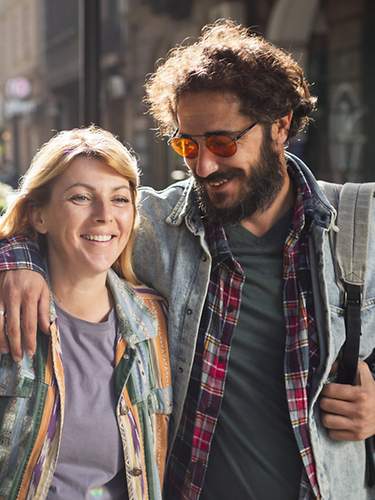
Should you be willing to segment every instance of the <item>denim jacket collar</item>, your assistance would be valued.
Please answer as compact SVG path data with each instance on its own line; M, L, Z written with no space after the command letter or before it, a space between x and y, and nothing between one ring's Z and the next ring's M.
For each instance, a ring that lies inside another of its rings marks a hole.
M185 219L188 228L193 234L197 234L203 230L203 226L194 188L194 180L192 176L190 178L179 183L184 188L182 193L174 206L172 210L166 218L166 223L170 225L177 226L181 225Z
M312 173L303 161L290 152L285 152L287 160L289 165L299 170L306 179L312 194L312 214L314 222L321 227L328 229L335 226L336 215L336 210L330 203Z

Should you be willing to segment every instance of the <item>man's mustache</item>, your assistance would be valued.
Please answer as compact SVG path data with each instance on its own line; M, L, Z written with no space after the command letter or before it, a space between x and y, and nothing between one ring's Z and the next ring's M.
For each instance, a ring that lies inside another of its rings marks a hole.
M242 170L235 168L234 168L223 171L215 172L206 177L201 177L196 174L193 174L195 180L201 184L204 184L212 182L218 182L229 179L233 179L235 177L239 177L244 175L244 172Z

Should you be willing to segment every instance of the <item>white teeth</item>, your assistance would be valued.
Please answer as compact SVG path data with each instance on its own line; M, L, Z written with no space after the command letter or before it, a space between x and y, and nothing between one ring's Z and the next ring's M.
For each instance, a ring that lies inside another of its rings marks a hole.
M112 235L82 235L83 238L91 241L95 241L104 242L108 241L112 239Z
M213 187L218 187L226 183L227 181L228 183L228 179L225 179L220 181L214 182L210 182L209 185Z

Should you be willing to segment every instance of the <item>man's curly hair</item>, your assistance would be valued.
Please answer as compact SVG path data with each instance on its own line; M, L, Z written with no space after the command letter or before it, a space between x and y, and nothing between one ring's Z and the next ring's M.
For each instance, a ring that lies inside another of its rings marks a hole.
M310 114L315 108L316 98L310 95L308 84L298 63L287 53L268 42L261 36L251 33L248 29L229 20L219 20L213 24L205 26L199 39L193 45L179 46L171 50L165 61L161 62L155 73L151 75L146 83L146 102L149 106L149 111L158 123L160 134L171 135L177 126L177 105L179 96L187 92L211 91L228 92L236 95L240 103L240 112L258 121L270 123L293 110L293 117L288 137L292 137L307 126Z

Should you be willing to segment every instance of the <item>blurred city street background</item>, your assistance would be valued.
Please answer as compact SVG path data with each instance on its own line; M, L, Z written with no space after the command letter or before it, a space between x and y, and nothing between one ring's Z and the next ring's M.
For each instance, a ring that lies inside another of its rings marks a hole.
M153 124L142 101L144 94L143 86L146 76L154 70L156 61L164 56L170 48L189 37L195 37L204 25L224 16L240 22L293 54L302 65L312 86L312 93L318 97L318 111L307 133L298 137L289 147L306 161L318 178L337 182L375 180L375 0L183 0L0 0L0 181L15 186L38 148L57 131L87 124L92 121L116 134L125 143L131 145L138 155L143 173L142 182L160 188L185 176L184 164L153 131Z

